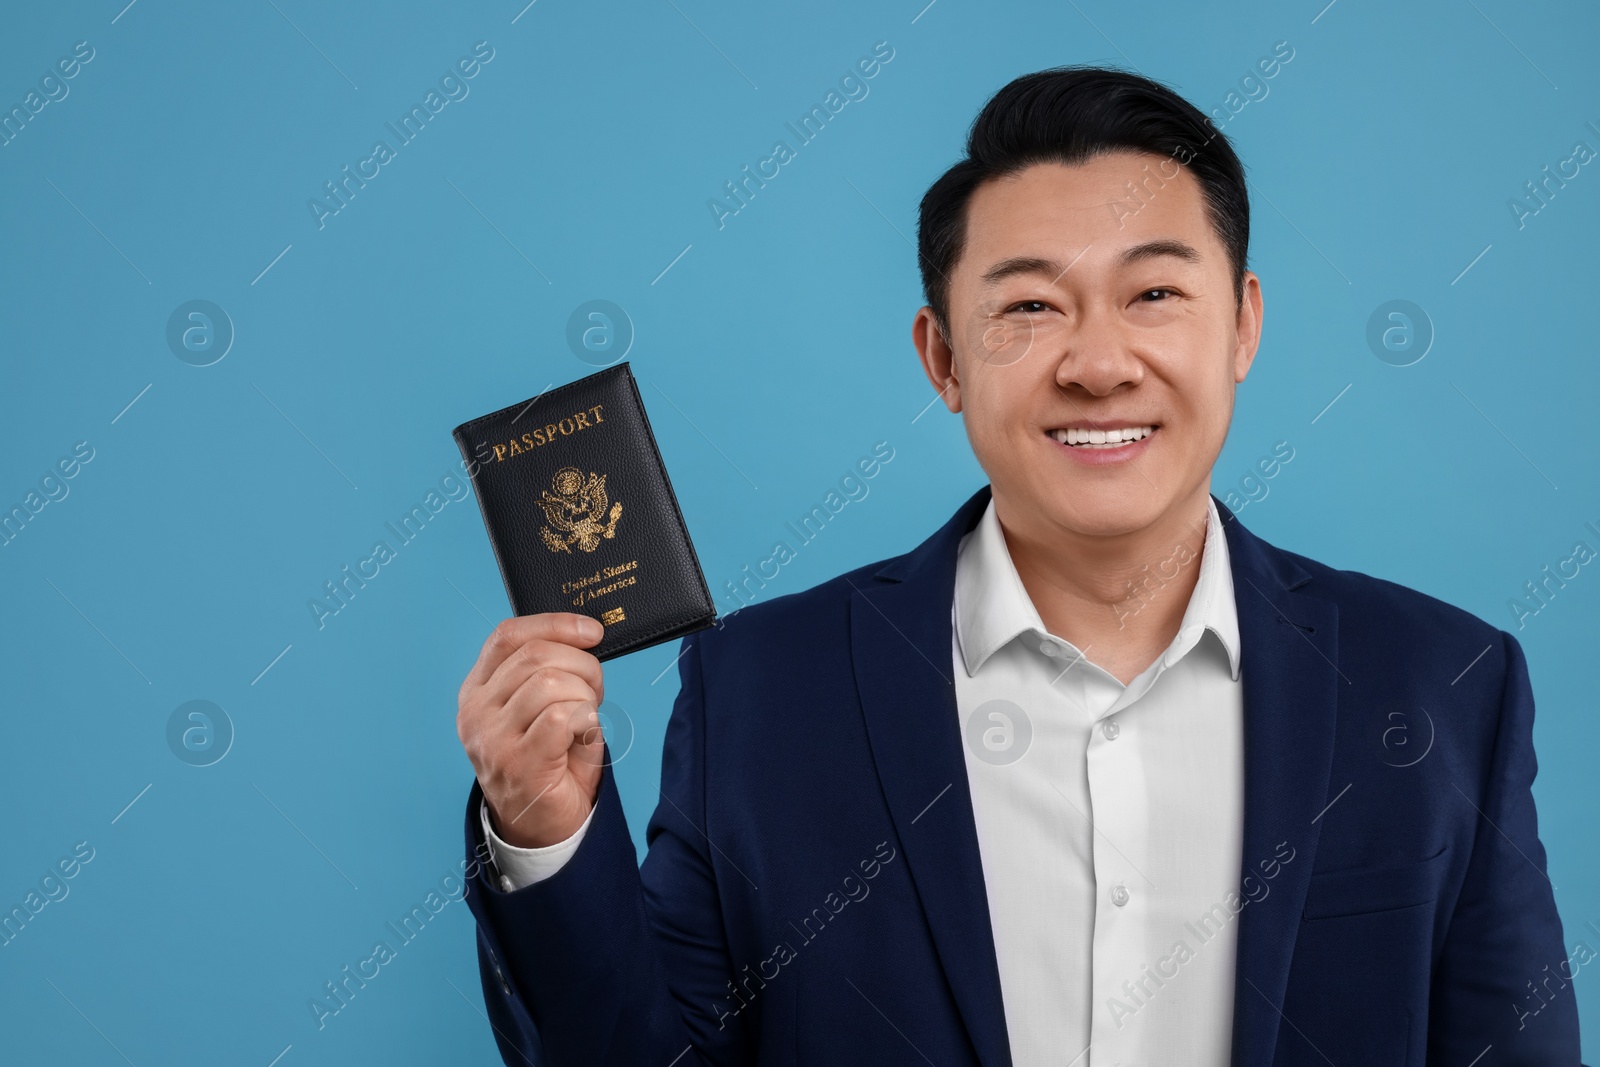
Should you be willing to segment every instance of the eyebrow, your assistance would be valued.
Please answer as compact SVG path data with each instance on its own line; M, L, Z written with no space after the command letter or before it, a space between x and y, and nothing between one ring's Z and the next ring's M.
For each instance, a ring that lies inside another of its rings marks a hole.
M991 286L1009 277L1026 274L1048 275L1052 280L1059 279L1071 266L1064 266L1052 259L1038 257L1020 256L1003 260L988 269L983 275L981 280L985 286ZM1116 266L1123 267L1148 259L1163 257L1170 257L1193 263L1201 262L1202 257L1200 252L1185 242L1174 239L1158 239L1132 246L1120 254Z

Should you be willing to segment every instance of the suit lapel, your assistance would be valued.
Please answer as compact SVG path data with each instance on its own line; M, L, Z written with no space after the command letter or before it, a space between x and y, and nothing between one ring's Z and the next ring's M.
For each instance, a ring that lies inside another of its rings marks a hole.
M1287 980L1324 814L1345 783L1329 782L1334 740L1338 687L1349 684L1338 668L1336 605L1298 590L1312 579L1290 556L1253 536L1220 501L1216 503L1227 535L1240 631L1244 718L1244 825L1241 875L1264 881L1262 863L1283 859L1276 851L1282 844L1295 851L1270 884L1270 895L1240 911L1236 964L1232 1062L1235 1067L1269 1067L1277 1044Z
M947 980L983 1067L1010 1067L1011 1060L987 898L966 771L953 684L951 615L956 549L962 536L977 522L990 496L987 486L969 499L941 529L910 554L894 558L852 593L850 618L853 664L873 756L906 861Z
M850 614L853 665L873 756L902 848L950 988L983 1067L1010 1067L1011 1060L990 919L953 686L951 610L957 545L980 518L991 493L985 485L915 551L891 560L852 591ZM1348 684L1337 668L1337 609L1333 603L1299 591L1312 578L1292 557L1255 537L1217 500L1228 544L1240 632L1244 717L1244 816L1242 873L1263 881L1262 861L1282 860L1281 842L1295 851L1271 881L1270 896L1240 911L1233 1019L1233 1067L1269 1067L1277 1042L1284 994L1324 811L1343 785L1330 782L1338 686Z

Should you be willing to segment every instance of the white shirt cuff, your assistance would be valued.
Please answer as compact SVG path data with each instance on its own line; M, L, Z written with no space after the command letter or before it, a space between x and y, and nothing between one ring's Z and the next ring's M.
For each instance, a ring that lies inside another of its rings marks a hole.
M562 868L578 847L592 820L594 807L580 826L569 838L548 846L533 848L522 848L505 842L493 831L487 801L481 803L480 813L485 841L489 847L491 860L499 872L499 885L501 890L508 893L549 878Z

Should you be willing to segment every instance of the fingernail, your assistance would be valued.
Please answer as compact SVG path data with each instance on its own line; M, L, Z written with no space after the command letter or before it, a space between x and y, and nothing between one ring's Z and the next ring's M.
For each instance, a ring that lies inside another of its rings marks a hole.
M594 618L585 616L580 624L581 633L585 637L597 640L603 637L605 632L603 624Z

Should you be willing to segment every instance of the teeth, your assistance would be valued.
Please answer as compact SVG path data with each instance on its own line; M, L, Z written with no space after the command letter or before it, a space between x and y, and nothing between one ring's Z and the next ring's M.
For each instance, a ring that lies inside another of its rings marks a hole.
M1074 428L1052 430L1051 434L1060 443L1076 447L1115 447L1142 439L1151 435L1154 430L1153 424L1135 427L1128 427L1106 431Z

